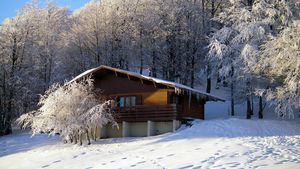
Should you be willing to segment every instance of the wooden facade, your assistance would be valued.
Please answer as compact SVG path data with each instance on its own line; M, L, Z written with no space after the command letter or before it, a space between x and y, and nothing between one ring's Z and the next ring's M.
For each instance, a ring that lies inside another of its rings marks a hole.
M204 106L207 100L219 100L219 99L201 92L198 92L183 85L177 84L173 82L161 81L158 79L126 71L105 66L100 66L100 67L90 72L89 73L94 80L94 84L96 88L101 89L103 95L108 99L114 99L117 104L115 110L115 114L117 122L145 122L149 121L160 122L185 119L190 118L204 119ZM78 76L75 80L80 78L82 76Z

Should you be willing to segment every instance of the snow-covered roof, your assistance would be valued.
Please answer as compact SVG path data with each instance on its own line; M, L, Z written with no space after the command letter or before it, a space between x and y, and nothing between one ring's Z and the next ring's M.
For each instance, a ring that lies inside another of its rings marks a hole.
M158 84L166 85L167 86L175 89L175 91L180 93L182 90L185 91L196 94L198 96L206 97L208 99L206 100L215 101L225 101L225 99L223 99L217 96L198 90L185 85L174 82L169 81L161 79L148 76L142 75L138 73L130 71L120 69L102 65L98 67L90 69L84 72L72 79L72 80L68 82L71 83L81 78L91 74L99 70L104 69L110 70L118 73L122 73L125 74L139 78L143 80L146 80L154 82Z

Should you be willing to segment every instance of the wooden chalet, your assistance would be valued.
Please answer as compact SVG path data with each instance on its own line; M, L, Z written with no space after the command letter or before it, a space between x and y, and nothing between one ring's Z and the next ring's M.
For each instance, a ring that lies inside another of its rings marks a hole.
M184 85L132 72L106 66L101 66L87 71L74 78L74 79L69 82L75 81L89 75L93 78L95 87L102 89L102 93L106 98L116 100L117 105L115 111L115 115L116 119L119 124L119 130L108 126L101 129L101 133L102 137L146 136L155 135L176 130L180 125L183 120L192 118L197 119L204 119L204 106L207 101L224 101L221 99L212 95L189 87Z

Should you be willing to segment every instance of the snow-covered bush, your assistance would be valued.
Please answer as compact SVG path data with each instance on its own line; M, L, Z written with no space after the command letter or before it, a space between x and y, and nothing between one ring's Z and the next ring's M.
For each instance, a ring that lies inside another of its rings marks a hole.
M79 141L81 145L83 140L87 140L90 145L90 137L96 139L97 135L96 133L99 128L109 123L115 126L117 125L113 117L112 104L111 100L106 101L103 99L99 98L98 91L94 88L92 79L89 78L78 82L67 83L63 86L55 84L50 87L41 98L39 102L40 109L23 115L16 121L23 127L31 127L33 134L41 133L42 132L52 134L59 134L66 141L77 143Z

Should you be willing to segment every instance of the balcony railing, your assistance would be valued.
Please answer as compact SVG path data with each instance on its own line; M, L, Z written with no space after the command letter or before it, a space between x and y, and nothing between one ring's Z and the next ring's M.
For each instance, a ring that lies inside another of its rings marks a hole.
M116 108L115 110L116 114L116 120L119 122L123 121L132 122L144 122L149 120L154 121L168 121L178 119L181 111L182 110L180 105L173 104L169 104L167 105L137 105L133 107Z

